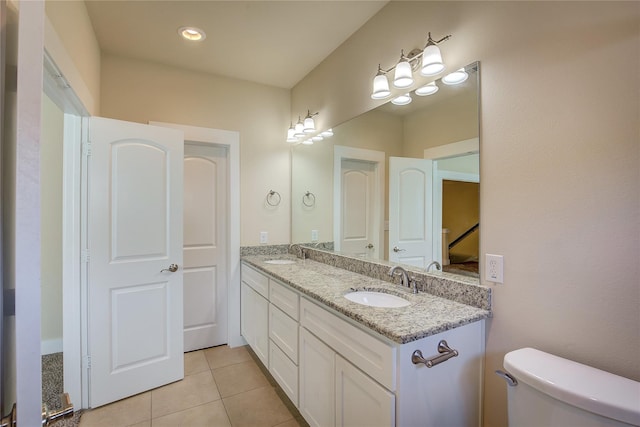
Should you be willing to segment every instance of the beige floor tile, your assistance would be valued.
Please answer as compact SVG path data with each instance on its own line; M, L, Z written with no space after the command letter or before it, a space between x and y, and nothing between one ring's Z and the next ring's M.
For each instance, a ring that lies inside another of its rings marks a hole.
M222 402L221 400L216 401L158 418L153 419L153 427L175 427L179 426L192 427L232 427Z
M104 426L113 427L128 426L151 419L151 392L146 392L105 406L83 412L80 422L80 427L100 427Z
M273 388L269 386L242 393L222 399L232 424L235 427L268 427L275 426L293 418L293 416L287 409L278 397Z
M152 427L152 422L151 420L147 420L142 422L134 424L127 427Z
M278 425L274 427L301 427L301 424L295 419L293 418L281 424L276 424Z
M184 375L190 375L210 370L210 368L207 361L203 349L198 351L189 352L184 354Z
M222 397L228 397L243 392L270 385L267 379L258 367L253 361L248 361L212 370L215 381Z
M225 345L204 349L205 355L211 369L214 369L230 365L247 361L252 359L246 348L246 346L231 348Z
M152 418L155 418L193 407L220 399L220 395L212 376L211 371L208 371L186 376L183 380L151 391L152 409Z

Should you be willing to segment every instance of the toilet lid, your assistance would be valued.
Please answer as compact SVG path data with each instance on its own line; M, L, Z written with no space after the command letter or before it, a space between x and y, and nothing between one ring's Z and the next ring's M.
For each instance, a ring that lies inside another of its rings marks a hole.
M585 410L606 417L635 425L640 425L640 383L623 377L531 348L523 348L506 354L504 358L504 368L520 382L524 383L556 399Z

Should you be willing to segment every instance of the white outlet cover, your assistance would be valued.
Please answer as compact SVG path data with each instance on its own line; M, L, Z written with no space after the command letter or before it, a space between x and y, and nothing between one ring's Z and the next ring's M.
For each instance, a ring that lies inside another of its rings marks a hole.
M264 231L262 232L260 232L260 243L263 244L267 243L268 241L268 232Z
M504 283L503 274L503 255L485 254L485 280L496 283Z

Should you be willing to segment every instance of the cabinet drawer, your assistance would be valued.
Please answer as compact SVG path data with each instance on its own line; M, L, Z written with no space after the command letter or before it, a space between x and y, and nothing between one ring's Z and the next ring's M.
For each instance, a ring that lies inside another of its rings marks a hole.
M299 319L299 297L297 293L286 286L270 278L269 297L270 302L276 306L296 321Z
M268 277L251 267L245 264L242 264L241 269L241 280L244 282L264 297L268 299L269 297L268 289L269 287L269 281Z
M269 304L269 336L272 341L279 346L282 351L295 363L297 364L298 360L298 323L272 304Z
M274 378L278 383L295 406L298 407L298 367L281 351L279 347L272 342L270 346L269 371Z
M361 370L369 375L389 390L393 392L396 386L396 348L389 345L306 299L302 298L300 306L300 324L327 344Z

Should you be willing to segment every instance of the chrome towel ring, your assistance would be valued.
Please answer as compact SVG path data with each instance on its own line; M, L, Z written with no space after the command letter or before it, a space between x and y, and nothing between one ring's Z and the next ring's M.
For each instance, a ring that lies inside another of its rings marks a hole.
M281 197L279 193L277 191L271 190L267 194L266 198L266 202L269 206L273 206L274 207L279 205L281 201Z
M308 191L305 191L307 192L303 195L302 200L303 204L308 207L313 207L315 204L316 200L315 196L312 192Z

